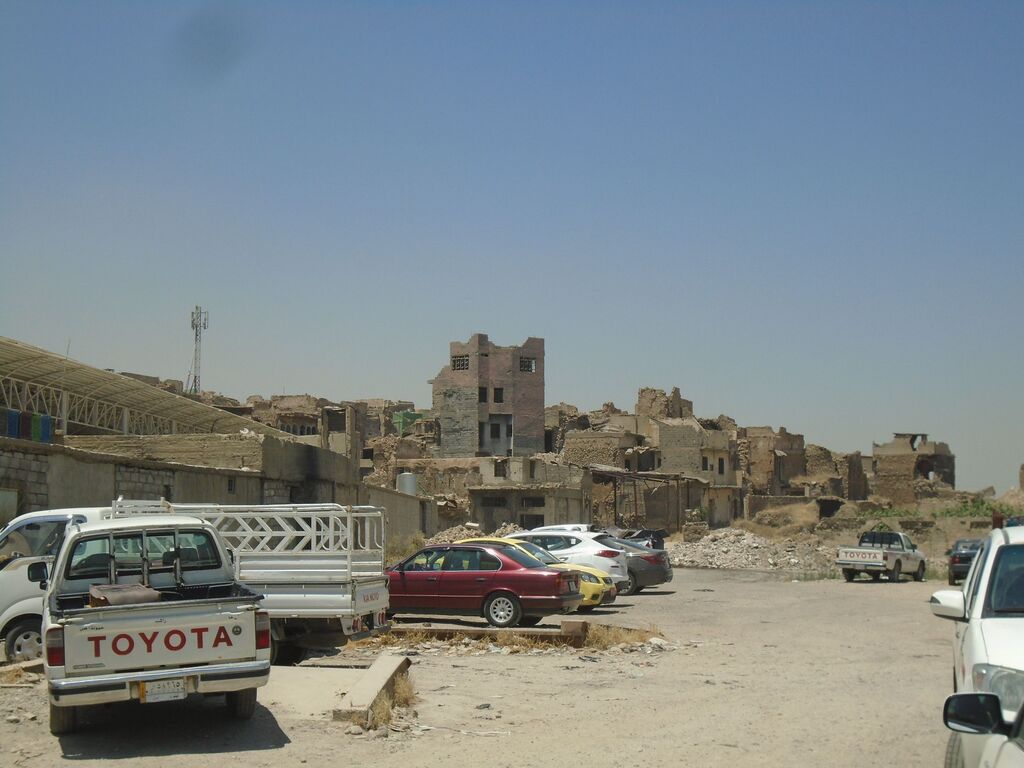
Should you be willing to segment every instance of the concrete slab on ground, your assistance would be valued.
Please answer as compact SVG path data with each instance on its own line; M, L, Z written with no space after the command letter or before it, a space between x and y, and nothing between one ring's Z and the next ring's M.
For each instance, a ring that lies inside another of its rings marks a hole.
M346 694L356 686L366 673L366 669L323 667L298 667L274 666L271 672L268 685L258 691L259 702L272 711L277 718L290 719L319 719L330 720Z

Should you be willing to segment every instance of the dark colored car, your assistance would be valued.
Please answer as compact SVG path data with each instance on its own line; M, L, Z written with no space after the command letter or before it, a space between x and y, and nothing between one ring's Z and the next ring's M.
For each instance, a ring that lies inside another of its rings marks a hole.
M547 615L575 612L583 598L579 590L579 573L553 570L531 555L516 548L483 545L455 544L426 547L389 569L390 612L397 614L448 614L483 617L495 627L533 626Z
M650 549L656 549L663 550L665 547L665 540L668 535L668 531L661 529L641 529L636 531L628 532L619 537L628 541Z
M626 556L629 580L619 593L623 595L633 595L645 588L669 582L673 579L673 571L666 552L659 549L650 549L635 542L605 534L595 536L595 541L611 548L622 550Z
M956 541L951 549L947 551L948 559L948 583L955 586L959 580L965 578L973 562L975 556L982 542L980 539L961 539Z

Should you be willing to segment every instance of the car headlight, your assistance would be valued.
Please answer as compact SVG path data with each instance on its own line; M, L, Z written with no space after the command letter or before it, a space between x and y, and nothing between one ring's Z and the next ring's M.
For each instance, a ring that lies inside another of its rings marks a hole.
M599 581L594 575L587 573L582 573L582 579L589 583L599 583Z
M975 664L972 669L972 674L975 691L997 694L1004 712L1004 717L1012 722L1024 702L1024 671L1003 667L985 664Z

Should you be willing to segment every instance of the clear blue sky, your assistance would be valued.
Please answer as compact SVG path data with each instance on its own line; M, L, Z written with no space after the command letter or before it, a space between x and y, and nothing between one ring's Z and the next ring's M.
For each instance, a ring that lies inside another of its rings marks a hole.
M1014 486L1024 454L1024 310L1024 98L1024 3L868 2L437 2L55 3L0 1L0 257L4 266L0 333L101 366L183 379L191 361L190 309L198 302L210 311L202 384L230 395L308 392L336 399L382 396L430 404L428 380L446 362L448 341L484 331L502 345L541 335L547 342L547 401L632 406L638 386L680 387L702 416L726 412L745 424L781 424L833 449L866 451L895 431L926 431L952 444L962 487Z

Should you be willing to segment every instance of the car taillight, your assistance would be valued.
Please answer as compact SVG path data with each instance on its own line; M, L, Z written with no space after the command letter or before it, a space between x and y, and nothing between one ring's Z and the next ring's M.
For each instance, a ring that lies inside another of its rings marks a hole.
M599 557L611 558L615 558L620 554L617 550L604 549L596 552L595 555Z
M559 594L566 594L578 591L578 587L575 578L564 575L559 577Z
M662 556L659 554L652 554L650 555L642 555L642 559L649 563L656 565L660 565L662 562Z
M270 621L268 613L263 611L256 612L255 623L256 632L255 643L256 650L269 649L271 646L271 634Z
M46 632L45 642L47 665L51 667L59 667L64 666L65 662L64 636L62 628L51 628Z

